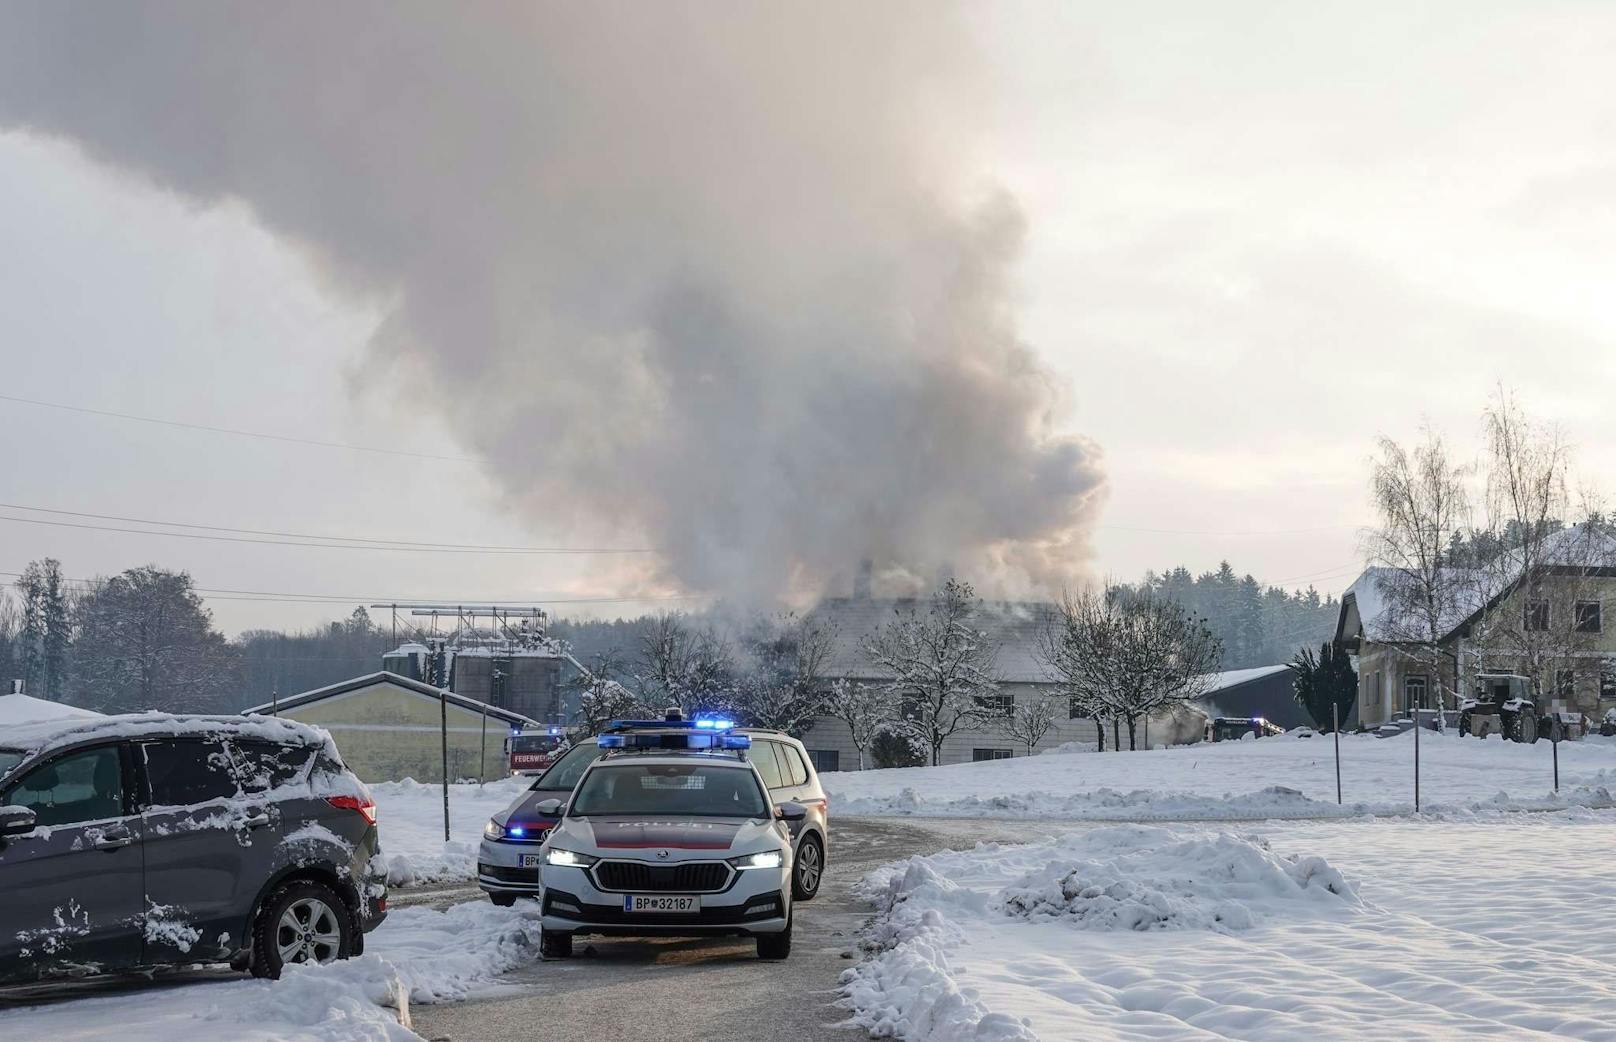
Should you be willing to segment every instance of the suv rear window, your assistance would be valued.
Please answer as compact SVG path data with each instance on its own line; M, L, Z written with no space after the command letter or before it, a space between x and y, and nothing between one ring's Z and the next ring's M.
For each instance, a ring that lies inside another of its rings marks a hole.
M262 739L238 739L232 742L232 751L236 766L237 779L244 793L262 793L296 781L311 758L312 750L306 747L289 746Z
M151 799L154 806L188 806L236 796L239 792L232 764L221 741L205 740L161 740L142 744Z
M785 743L779 743L776 748L781 758L783 771L789 775L791 785L796 786L806 785L808 778L808 771L800 755L794 747Z

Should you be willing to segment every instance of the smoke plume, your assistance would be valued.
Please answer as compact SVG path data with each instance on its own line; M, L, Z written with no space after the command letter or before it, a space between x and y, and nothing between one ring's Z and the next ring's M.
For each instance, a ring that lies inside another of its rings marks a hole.
M93 156L206 204L240 199L266 227L303 248L343 291L387 302L387 316L369 348L368 374L404 382L486 458L511 507L547 529L644 539L661 548L661 579L695 590L768 597L847 577L860 557L928 578L945 562L976 576L1061 581L1081 564L1102 485L1095 447L1056 431L1065 411L1061 391L1017 333L1009 282L1025 230L1015 202L976 183L973 156L983 106L962 21L939 4L417 3L47 3L7 3L0 31L0 128L70 139Z

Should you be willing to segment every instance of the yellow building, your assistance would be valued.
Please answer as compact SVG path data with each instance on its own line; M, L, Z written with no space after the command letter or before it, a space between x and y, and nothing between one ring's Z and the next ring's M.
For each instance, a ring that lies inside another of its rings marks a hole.
M326 729L334 737L345 763L366 782L412 778L421 782L441 782L443 719L447 717L448 760L450 779L495 779L506 775L504 741L514 728L533 729L541 726L531 718L390 672L378 672L243 710L248 714L276 715Z

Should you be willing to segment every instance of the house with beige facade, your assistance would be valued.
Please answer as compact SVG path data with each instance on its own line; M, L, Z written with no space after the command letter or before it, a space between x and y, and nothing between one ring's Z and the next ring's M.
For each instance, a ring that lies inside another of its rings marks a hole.
M1578 712L1595 721L1616 706L1616 609L1616 539L1597 525L1578 525L1547 535L1528 551L1513 551L1481 568L1447 570L1439 576L1443 591L1434 641L1419 639L1430 627L1413 618L1397 590L1406 577L1393 568L1367 569L1343 596L1335 640L1358 660L1359 690L1355 712L1360 723L1371 728L1408 716L1415 708L1456 710L1459 699L1472 693L1479 674L1512 674L1528 678L1540 709Z

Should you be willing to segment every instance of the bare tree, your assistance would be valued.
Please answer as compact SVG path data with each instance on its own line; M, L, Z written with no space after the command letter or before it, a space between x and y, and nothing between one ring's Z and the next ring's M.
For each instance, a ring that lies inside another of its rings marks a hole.
M834 648L834 630L826 623L790 613L756 620L745 635L743 646L746 662L736 682L734 708L753 726L782 730L797 737L808 731L823 707L824 672Z
M700 711L728 710L732 707L734 671L732 651L727 640L709 625L695 625L681 612L658 614L641 638L640 668L635 677L638 698L648 707L678 707L688 718Z
M1175 603L1151 594L1111 587L1063 597L1057 643L1043 652L1076 700L1097 715L1109 716L1126 724L1130 750L1137 748L1139 722L1198 698L1221 660L1222 646L1203 621Z
M1462 606L1474 600L1471 576L1451 566L1450 547L1467 526L1470 509L1465 487L1466 469L1453 463L1440 436L1427 428L1423 442L1410 452L1388 437L1379 438L1379 454L1373 463L1371 484L1379 522L1368 536L1370 558L1382 566L1374 580L1387 608L1381 617L1388 643L1413 649L1409 652L1433 679L1433 687L1442 690L1441 641L1465 613ZM1446 708L1446 697L1440 694L1437 709Z
M580 693L580 723L581 737L596 735L614 720L630 718L649 714L649 710L637 695L616 678L623 672L620 657L613 651L607 651L593 657L588 667L574 679L573 685Z
M824 696L823 709L825 714L844 723L849 730L851 742L858 753L860 770L867 768L866 754L883 727L891 725L897 714L898 706L889 686L884 684L860 683L840 679L832 684Z
M1037 695L1025 699L1017 700L999 723L1000 730L1007 737L1024 746L1029 756L1052 729L1056 718L1056 703L1051 699Z
M1112 653L1113 629L1110 624L1111 607L1101 591L1087 589L1075 595L1067 592L1037 636L1037 654L1049 678L1057 682L1067 698L1069 715L1090 719L1095 725L1098 751L1105 751L1105 722L1112 712L1110 673L1103 665Z
M928 745L933 766L939 763L942 745L953 733L982 724L989 715L981 702L997 690L996 672L997 644L975 624L981 607L970 584L950 578L930 599L925 613L913 607L895 609L895 617L864 640L865 654L890 675L889 687L900 706L900 715Z

